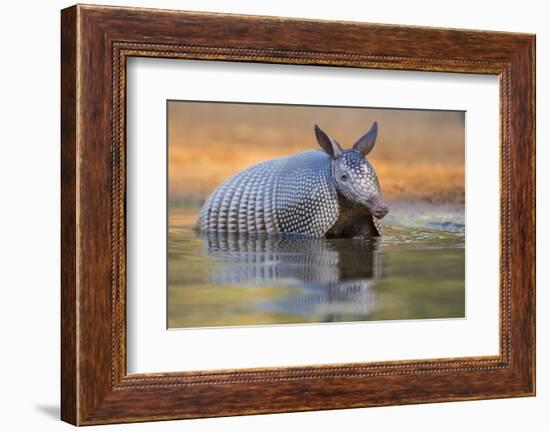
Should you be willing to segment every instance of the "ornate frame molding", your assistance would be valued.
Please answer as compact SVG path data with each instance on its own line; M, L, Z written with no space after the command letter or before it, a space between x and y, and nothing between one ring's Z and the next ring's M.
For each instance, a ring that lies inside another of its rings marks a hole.
M62 11L62 419L74 424L89 424L337 408L533 395L535 370L534 305L535 202L534 169L534 35L299 20L78 5ZM321 366L126 375L125 275L126 123L126 58L133 56L334 66L492 74L500 76L501 130L501 208L500 355L493 357L442 358L432 360L344 364ZM203 25L216 26L218 32L201 32ZM306 40L311 31L321 36L318 41ZM335 32L342 36L335 41L327 36ZM277 37L277 31L284 30L285 38ZM258 35L257 28L270 29ZM306 391L310 395L305 399L299 395Z

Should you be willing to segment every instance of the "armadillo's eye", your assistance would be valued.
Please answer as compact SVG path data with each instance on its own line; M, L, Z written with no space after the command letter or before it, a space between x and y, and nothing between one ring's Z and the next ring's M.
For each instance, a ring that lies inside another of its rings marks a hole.
M342 174L341 176L341 180L343 181L347 181L348 179L348 175L346 174Z

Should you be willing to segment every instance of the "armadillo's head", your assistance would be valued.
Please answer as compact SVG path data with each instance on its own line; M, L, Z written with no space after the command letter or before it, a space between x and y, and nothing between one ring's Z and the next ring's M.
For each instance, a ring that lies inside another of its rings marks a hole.
M379 219L383 218L389 210L382 198L379 182L373 167L365 158L374 146L377 134L377 123L375 122L369 131L357 141L350 150L343 150L337 142L316 125L315 131L318 142L322 149L332 157L332 173L338 192L351 201L366 207L372 215Z

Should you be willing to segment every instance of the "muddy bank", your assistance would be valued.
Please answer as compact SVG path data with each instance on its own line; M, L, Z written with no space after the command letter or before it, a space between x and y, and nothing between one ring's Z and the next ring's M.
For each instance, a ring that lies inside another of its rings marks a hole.
M375 148L368 156L378 175L384 196L389 200L424 202L430 204L464 204L464 112L360 108L341 108L172 102L169 104L168 133L168 169L170 198L174 201L201 201L218 185L237 172L262 161L288 156L299 152L318 148L313 131L313 124L318 123L345 148L349 148L376 120L380 126Z
M304 149L298 149L294 152L262 149L255 151L243 148L237 144L233 144L233 151L214 151L211 145L208 151L194 147L170 149L169 168L169 190L171 199L175 201L185 200L202 201L221 183L236 173L259 162L293 154ZM371 162L377 172L383 195L387 200L404 201L420 201L429 204L464 204L464 165L429 161L411 163L403 161L386 160L373 157Z

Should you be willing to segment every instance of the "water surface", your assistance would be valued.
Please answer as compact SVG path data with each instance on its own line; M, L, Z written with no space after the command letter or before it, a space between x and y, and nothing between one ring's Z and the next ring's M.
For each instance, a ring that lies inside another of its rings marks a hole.
M464 218L462 213L436 210L395 209L383 220L384 236L375 240L342 239L269 238L264 236L240 235L199 235L194 230L198 208L171 208L169 215L168 250L168 327L175 328L364 321L464 317L465 303L464 274Z

